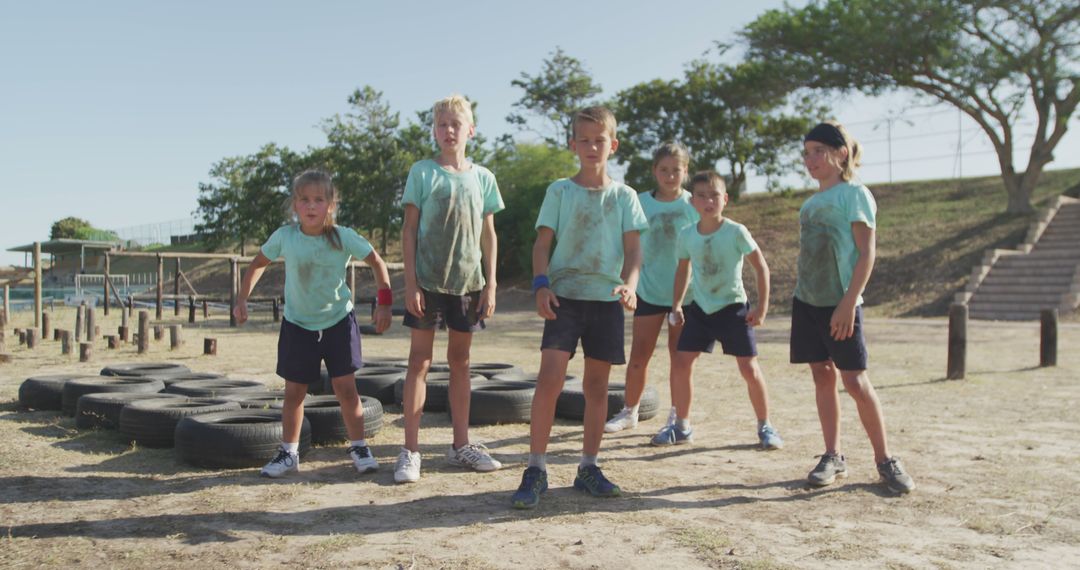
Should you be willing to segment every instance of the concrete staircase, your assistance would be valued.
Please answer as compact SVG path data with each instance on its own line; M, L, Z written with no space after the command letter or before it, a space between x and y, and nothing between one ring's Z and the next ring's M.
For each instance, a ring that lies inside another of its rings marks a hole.
M1080 200L1060 195L1030 227L1024 243L1015 250L987 250L982 265L975 267L966 290L956 295L956 302L968 304L970 318L990 320L1037 320L1041 310L1055 308L1064 313L1076 310L1080 303Z

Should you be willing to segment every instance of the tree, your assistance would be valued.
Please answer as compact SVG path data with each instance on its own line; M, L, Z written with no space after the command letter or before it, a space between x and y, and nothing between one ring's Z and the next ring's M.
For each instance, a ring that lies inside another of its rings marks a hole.
M75 217L69 216L53 223L50 229L50 239L79 239L78 234L80 229L91 229L92 227L88 221Z
M580 61L567 54L558 46L549 58L543 61L543 68L537 76L531 76L522 72L520 78L512 81L511 85L522 89L525 94L512 106L540 118L543 125L542 130L531 128L527 116L519 112L511 113L506 120L520 129L536 132L551 146L565 147L572 135L572 121L574 112L588 105L591 99L602 91L601 86L596 83Z
M728 191L734 200L738 198L745 184L748 169L772 178L799 167L798 150L802 135L813 125L813 118L824 113L806 98L795 101L793 114L783 112L788 105L790 85L779 76L779 68L754 61L731 66L700 60L689 63L681 81L655 80L637 85L618 93L615 106L622 125L618 161L628 165L626 180L637 188L649 188L655 184L651 175L651 152L660 144L669 140L679 140L691 150L691 169L717 169L719 164L726 164Z
M990 140L996 152L1011 214L1032 212L1031 194L1046 164L1053 160L1053 151L1067 131L1069 121L1080 100L1080 60L1079 55L1080 3L1070 0L818 0L801 9L789 7L764 13L743 32L751 57L783 66L792 80L810 87L843 90L857 89L872 95L895 89L912 90L928 98L953 105L973 119ZM1027 104L1033 109L1038 119L1025 170L1018 173L1013 157L1016 144L1015 123Z

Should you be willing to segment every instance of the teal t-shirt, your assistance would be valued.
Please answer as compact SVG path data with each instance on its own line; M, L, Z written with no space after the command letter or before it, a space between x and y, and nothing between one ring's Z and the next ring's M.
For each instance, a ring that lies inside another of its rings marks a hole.
M548 186L535 227L549 227L555 232L556 244L549 265L548 274L552 290L557 296L578 300L613 301L619 298L612 295L612 290L623 283L621 273L624 259L622 238L624 233L646 229L648 224L634 190L627 185L614 181L604 188L591 190L581 186L568 179L560 179Z
M852 223L859 222L865 223L871 229L875 227L876 213L876 203L870 191L864 185L842 182L825 190L817 192L805 201L800 210L800 248L798 258L797 281L794 295L800 300L813 306L830 307L838 305L848 288L859 253L856 247L851 227ZM861 305L863 301L861 295L857 300L857 305Z
M431 159L420 161L411 166L401 204L415 205L420 211L416 250L416 276L418 285L425 290L455 295L462 295L483 289L485 282L482 263L481 239L484 215L500 212L505 207L494 176L489 170L474 163L468 171L450 172Z
M683 229L678 236L676 251L677 259L690 259L692 271L691 287L695 303L707 314L715 313L727 305L746 302L747 298L742 279L743 258L758 248L746 227L724 217L723 223L717 230L707 235L702 235L695 224Z
M277 229L261 247L261 253L272 261L283 256L286 270L284 316L289 321L303 328L314 331L327 329L343 319L353 308L352 293L345 282L346 268L350 258L364 259L374 250L369 242L352 229L335 225L343 246L341 250L333 248L323 235L309 236L303 233L295 223Z
M653 305L670 307L673 302L673 288L677 264L677 260L674 254L678 235L682 229L697 222L700 217L690 202L691 193L683 190L680 196L668 203L656 199L651 192L639 193L638 198L648 222L648 228L642 232L641 239L642 253L642 266L637 292L639 298ZM684 304L688 304L694 299L689 291Z

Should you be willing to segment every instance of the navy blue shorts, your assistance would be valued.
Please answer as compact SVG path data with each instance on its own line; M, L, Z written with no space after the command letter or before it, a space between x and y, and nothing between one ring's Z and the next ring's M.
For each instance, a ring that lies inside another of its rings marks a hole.
M480 297L479 291L462 295L455 295L429 291L421 289L424 300L425 313L421 319L406 311L403 321L404 326L416 329L429 330L436 328L444 329L448 327L454 331L470 333L479 331L485 328L484 321L480 319L478 310Z
M321 382L321 363L325 360L327 370L331 378L352 374L362 366L360 333L354 316L351 311L347 316L329 328L319 331L309 330L283 319L278 342L278 359L276 373L286 381L305 384Z
M622 304L618 301L598 301L576 300L557 297L560 306L553 308L557 318L553 320L545 320L541 349L555 349L569 352L573 358L580 340L585 357L615 364L625 364L624 339L624 318Z
M811 305L793 297L790 351L790 363L811 363L832 360L838 369L848 371L867 370L868 354L863 332L862 306L855 307L854 334L846 340L838 341L830 335L830 321L836 307L819 307Z
M750 308L749 303L736 303L728 305L713 313L707 314L695 303L691 303L684 311L685 323L677 344L677 351L712 353L717 340L721 343L723 353L739 357L749 357L757 355L755 334L753 328L745 321Z
M649 316L660 314L668 314L671 310L671 306L666 306L656 305L645 301L639 296L637 299L637 305L634 313L634 317Z

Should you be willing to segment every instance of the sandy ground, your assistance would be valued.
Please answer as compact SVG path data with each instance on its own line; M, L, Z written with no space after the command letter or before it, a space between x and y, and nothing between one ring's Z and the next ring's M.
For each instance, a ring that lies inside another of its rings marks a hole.
M185 329L188 345L173 353L160 341L142 358L131 345L111 352L99 341L94 361L85 365L61 356L58 343L47 341L34 351L13 345L11 328L30 324L31 314L19 313L6 331L15 361L0 368L0 567L201 567L568 568L1056 568L1080 566L1080 423L1076 412L1080 390L1080 325L1061 325L1059 367L1038 369L1038 324L971 323L967 381L945 381L945 321L868 319L872 377L887 414L891 448L901 456L920 487L911 495L896 498L877 484L870 449L849 398L844 397L843 435L851 476L833 487L812 490L803 481L823 448L808 369L787 363L787 317L776 315L758 335L771 392L773 420L788 444L781 452L757 451L752 410L732 360L718 355L702 359L696 380L694 445L659 449L647 445L662 416L605 439L601 460L607 474L625 490L626 497L596 500L570 489L580 449L580 426L559 419L554 429L549 466L552 487L536 510L521 513L508 508L528 451L527 425L474 427L472 440L486 442L507 468L491 474L465 472L444 463L451 432L445 414L427 414L422 433L424 476L416 485L394 486L391 467L403 438L400 409L388 407L387 427L371 440L382 469L374 475L358 476L345 461L342 446L316 448L305 460L299 476L277 482L259 478L255 470L208 471L179 464L171 450L134 449L110 431L77 432L71 419L45 412L19 412L15 404L18 386L26 376L67 371L97 372L104 364L144 360L181 362L196 370L263 379L274 385L275 327L264 314L246 328L229 330L224 314ZM473 360L511 362L534 371L539 361L540 320L529 312L500 313L475 340ZM368 355L405 356L408 333L397 323L388 335L364 339ZM668 402L666 353L658 353L649 374L665 410ZM219 338L219 356L201 356L203 336ZM54 313L53 325L74 326L69 308ZM120 320L115 310L101 328L113 330ZM616 367L612 378L621 380L625 368ZM580 373L580 356L570 367Z

